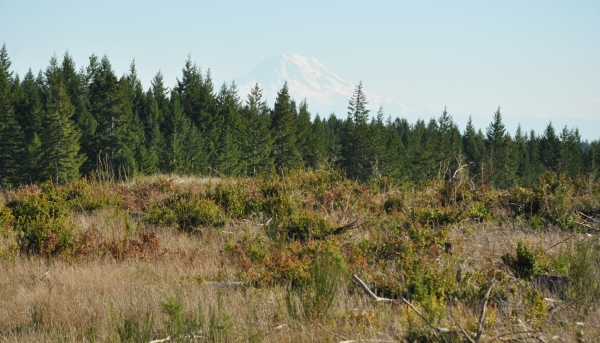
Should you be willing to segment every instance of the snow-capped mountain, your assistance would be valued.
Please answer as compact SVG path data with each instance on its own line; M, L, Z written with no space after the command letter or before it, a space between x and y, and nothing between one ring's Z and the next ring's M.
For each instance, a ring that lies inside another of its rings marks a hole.
M287 80L290 95L298 102L305 98L312 112L328 113L336 110L340 103L347 103L353 92L353 85L330 71L314 58L301 56L293 54L289 55L282 55L272 58L260 64L250 73L235 80L241 95L246 96L257 82L263 90L263 95L271 105L274 101L277 93Z
M346 117L348 101L351 97L356 86L330 71L321 63L313 57L306 57L293 54L283 55L272 58L260 64L250 73L242 77L235 79L240 94L244 99L257 82L270 105L272 105L278 92L287 80L290 94L297 102L306 99L310 110L313 114L318 113L322 116L327 116L334 111L338 117ZM382 104L387 111L393 109L397 112L407 113L411 110L401 102L383 98L369 92L367 87L365 91L369 103L368 107L374 114Z

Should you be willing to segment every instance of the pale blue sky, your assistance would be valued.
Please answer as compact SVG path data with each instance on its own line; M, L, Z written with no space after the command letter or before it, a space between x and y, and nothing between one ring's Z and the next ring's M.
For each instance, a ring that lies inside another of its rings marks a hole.
M353 83L361 81L374 93L410 104L440 111L447 105L449 112L491 116L500 104L504 116L530 116L539 118L564 117L595 119L600 124L600 1L303 1L87 1L60 1L0 0L0 43L6 43L14 70L22 75L31 67L35 72L45 67L54 53L60 58L67 48L79 66L85 66L91 53L108 55L118 75L124 74L134 57L145 88L149 87L151 79L160 68L168 86L173 86L188 54L204 69L211 68L216 84L248 73L259 63L282 53L293 53L316 58L333 72Z

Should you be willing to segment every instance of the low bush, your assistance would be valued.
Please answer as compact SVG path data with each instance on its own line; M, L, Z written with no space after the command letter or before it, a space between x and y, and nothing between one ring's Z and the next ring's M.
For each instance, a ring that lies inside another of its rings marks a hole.
M209 227L221 227L225 225L226 219L221 208L212 200L199 197L188 192L186 193L180 193L169 199L162 204L155 204L148 207L145 212L144 219L147 222L154 225L168 225L177 224L179 230L185 232L196 232L200 226Z
M312 259L312 263L308 280L295 283L291 281L286 294L286 303L288 312L292 318L300 320L306 319L313 320L328 316L337 298L338 289L341 278L345 268L342 257L328 246L322 250L316 251Z
M56 255L66 250L71 247L74 234L75 226L72 213L67 209L63 200L59 197L55 197L53 193L49 192L41 192L39 193L16 197L7 203L6 207L10 209L14 217L13 228L16 234L18 244L21 252L29 254L39 254L45 256Z
M401 212L403 208L403 199L397 196L389 196L384 203L384 210L389 214L395 212Z
M575 248L570 260L569 271L569 277L571 286L570 293L575 300L581 312L586 313L598 305L600 298L600 287L599 283L600 277L600 243L596 242L583 241L575 243Z
M511 269L515 276L522 279L531 280L536 274L548 271L547 261L544 260L544 253L542 250L533 248L524 242L520 241L517 246L515 255L508 253L502 256L501 258L505 265Z

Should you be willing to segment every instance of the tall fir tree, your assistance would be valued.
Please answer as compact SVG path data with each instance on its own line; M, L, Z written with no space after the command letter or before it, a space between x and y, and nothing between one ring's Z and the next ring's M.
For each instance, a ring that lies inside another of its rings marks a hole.
M391 177L397 180L402 180L404 177L404 146L400 135L394 126L391 120L391 117L388 117L385 127L383 127L383 137L382 142L384 145L384 153L381 158L381 175Z
M203 149L200 134L191 121L184 113L180 102L178 93L172 91L170 100L171 104L170 108L167 112L166 122L167 132L166 143L167 151L166 155L169 160L168 167L168 171L179 174L194 174L199 173L205 169L207 164L207 156Z
M237 89L234 82L229 87L224 82L217 98L218 114L219 122L216 126L218 135L215 136L214 150L211 159L211 164L215 170L222 174L236 176L243 170L242 157L242 148L243 120L240 113L241 103L237 93Z
M269 110L266 101L263 100L262 91L256 83L249 94L242 112L245 123L245 133L242 142L242 150L245 161L246 159L245 167L247 175L254 176L260 173L272 171L273 166L273 160L271 154L273 142L271 137L271 133L269 128L270 124Z
M19 125L22 129L25 142L31 142L36 134L39 134L42 126L41 120L43 111L41 98L39 93L39 89L35 81L35 77L30 69L23 80L21 84L22 97L17 106L15 106L15 116L17 119Z
M558 162L558 172L561 174L565 174L571 177L574 177L580 173L583 159L582 160L581 140L577 129L568 130L565 125L560 135L560 146Z
M167 146L165 138L158 124L154 126L154 127L150 135L146 141L146 145L142 151L142 173L149 175L162 172L169 172L169 160Z
M108 58L105 54L99 63L91 58L88 73L90 80L89 92L90 112L97 123L97 127L93 138L92 152L87 152L88 156L93 156L99 167L104 165L102 172L108 173L109 177L117 177L123 172L123 168L130 169L131 156L127 142L129 138L127 126L131 120L131 110L127 108L125 93L121 83L114 73Z
M328 158L328 154L327 133L324 121L320 117L318 113L315 117L315 119L311 125L311 134L310 149L307 158L308 164L311 168L315 169L319 169L327 167Z
M305 98L300 104L298 108L297 115L295 119L296 125L296 135L297 139L296 144L299 162L301 166L305 167L309 166L309 157L314 149L311 134L311 115L308 109L308 105Z
M279 171L286 167L293 167L297 166L298 156L296 146L296 127L293 104L289 94L287 82L285 82L282 88L278 93L271 116L271 130L274 140L272 155L274 159L275 168Z
M463 147L469 167L469 173L471 177L477 177L479 172L482 161L482 157L484 152L483 142L478 141L478 136L476 131L472 123L472 119L470 116L463 135Z
M75 123L71 119L75 112L75 107L71 104L69 96L63 83L63 77L62 73L56 72L50 68L47 73L48 77L48 97L45 114L43 120L43 128L41 134L41 145L43 153L41 160L42 168L41 172L44 178L52 180L55 184L59 184L74 180L78 178L80 174L79 169L85 157L79 153L80 149L79 141L81 134L78 130ZM31 147L35 150L35 145Z
M368 121L369 111L366 107L368 103L361 81L356 87L352 96L349 101L348 112L348 125L344 134L342 155L344 160L344 166L347 173L350 178L363 181L372 176L372 162L371 155L372 149L372 142L370 129Z
M12 73L9 69L11 65L5 43L0 50L0 188L4 188L18 183L21 178L19 164L20 158L23 152L22 147L23 138L20 127L15 117L12 93Z
M539 154L540 160L545 170L558 171L558 162L560 154L560 141L551 122L549 122L541 138L539 148Z
M324 122L325 135L326 139L327 155L326 162L329 169L343 169L342 145L344 132L346 132L346 127L349 123L349 121L339 119L332 113Z
M495 185L504 183L506 176L503 172L507 157L506 146L506 130L501 118L500 106L495 113L492 121L486 130L487 166L488 171L491 172L491 180Z
M372 159L371 167L372 169L372 176L378 179L385 175L383 171L386 157L387 149L386 143L387 137L383 119L384 112L381 106L377 112L377 116L371 120L370 127L371 132L370 137L372 141L372 146L370 154Z
M186 116L191 119L195 126L204 134L206 133L204 126L201 126L201 111L204 105L204 90L205 92L203 77L201 72L197 65L192 63L190 55L188 56L182 71L182 80L177 79L177 84L176 88L183 111Z
M527 137L521 128L520 123L515 134L514 142L513 146L515 157L518 161L518 164L516 172L516 178L519 184L523 185L530 179L530 175L533 173L532 166L527 145Z

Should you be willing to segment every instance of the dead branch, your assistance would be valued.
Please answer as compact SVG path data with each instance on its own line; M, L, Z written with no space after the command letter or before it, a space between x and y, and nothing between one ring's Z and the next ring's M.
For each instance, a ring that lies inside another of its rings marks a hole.
M578 214L598 224L600 224L600 221L596 220L595 218L588 216L580 212L578 212Z
M364 282L356 275L352 273L352 279L359 284L360 287L376 302L394 303L394 299L384 298L380 297L374 294ZM441 327L437 327L434 325L421 313L407 300L402 297L401 296L400 300L411 308L415 312L435 331L441 333L455 333L458 331L445 328Z
M485 294L484 297L484 301L482 306L479 320L478 327L475 339L475 342L479 342L483 333L483 329L485 320L485 314L487 305L491 291L492 287L495 283L495 279L492 277Z
M472 343L477 343L481 339L484 330L485 316L487 305L492 288L495 282L495 278L492 278L484 296L484 301L481 309L476 336L475 339L471 338L465 330L458 324L460 331L450 329L436 326L430 321L407 300L402 297L398 299L408 306L435 331L439 333L461 333ZM385 298L375 295L365 283L356 275L352 273L352 279L376 302L394 303L394 299Z
M589 229L592 229L593 231L594 227L588 224L575 221L572 221L575 223L585 227Z
M380 302L391 303L393 302L393 299L385 298L380 297L374 294L369 288L356 274L352 274L352 278L367 294L370 297L376 302Z
M332 235L338 235L343 233L358 226L358 220L356 220L352 222L337 228L331 231L319 236L316 236L313 238L318 239L322 239Z
M334 336L336 336L344 340L343 342L355 342L357 341L350 340L347 338L343 336L327 330L320 324L318 324L318 327L322 329L324 331Z
M462 326L459 321L457 321L454 317L453 312L451 307L450 312L451 317L458 326L460 330L462 333L470 343L475 343L475 342Z
M501 341L509 341L514 339L533 338L538 338L536 337L529 337L532 335L536 335L534 334L542 335L541 331L537 330L524 330L526 331L511 332L505 333L494 337L491 341L492 342L500 340ZM518 337L508 337L510 336L520 336ZM525 335L525 337L522 336Z
M547 251L565 242L573 237L573 234L572 234L570 235L566 238L567 239L562 240L546 249L544 250Z

